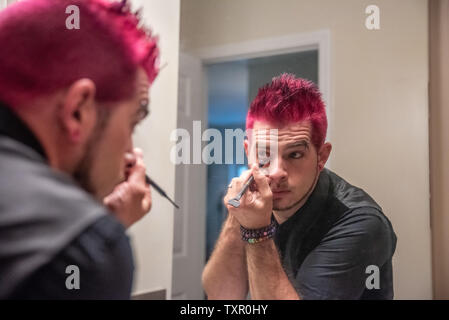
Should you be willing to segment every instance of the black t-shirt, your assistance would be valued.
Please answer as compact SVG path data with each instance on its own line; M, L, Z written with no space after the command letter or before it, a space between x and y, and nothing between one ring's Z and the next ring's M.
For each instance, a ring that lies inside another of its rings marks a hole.
M113 217L108 215L99 219L85 230L48 263L37 270L19 287L15 291L8 299L20 300L49 299L55 300L64 299L102 299L129 299L131 294L134 267L131 247L123 226ZM75 264L79 269L79 288L69 290L65 284L71 273L66 273L66 267Z
M331 171L324 169L320 175L317 185L305 205L286 221L279 225L274 240L280 254L282 263L288 277L302 299L393 299L393 290L392 258L396 245L396 237L391 224L380 208L371 197L362 190L351 185Z

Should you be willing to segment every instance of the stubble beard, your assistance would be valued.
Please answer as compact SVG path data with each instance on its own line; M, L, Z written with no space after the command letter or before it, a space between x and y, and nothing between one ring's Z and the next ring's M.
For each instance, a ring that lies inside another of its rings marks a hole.
M91 172L94 159L95 151L97 149L97 146L102 137L109 119L110 111L100 107L97 110L97 115L98 119L94 129L93 128L93 133L86 145L84 155L76 167L72 176L82 189L94 196L97 194L98 190L95 189L94 185L91 180Z
M73 178L76 180L80 187L90 194L95 195L95 188L91 182L90 175L90 171L92 166L93 160L93 156L95 143L93 141L95 137L92 137L88 143L86 147L85 153L83 157L80 161L73 174Z
M273 201L273 210L276 211L287 211L295 207L301 203L305 198L307 195L306 193L306 195L297 201L290 205L289 205L282 207L276 206L274 202L276 201L274 199Z
M318 162L317 164L316 169L316 174L312 183L312 184L309 189L304 195L303 197L296 201L292 204L282 207L278 206L275 205L275 200L273 200L273 211L281 211L279 212L291 210L293 208L306 201L307 199L312 193L315 188L317 182L319 177Z

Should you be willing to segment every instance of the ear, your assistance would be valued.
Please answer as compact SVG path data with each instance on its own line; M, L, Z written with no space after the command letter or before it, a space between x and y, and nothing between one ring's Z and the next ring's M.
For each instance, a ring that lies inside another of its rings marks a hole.
M248 168L251 168L252 164L250 161L249 154L249 150L250 152L249 147L250 149L249 141L246 137L244 140L244 148L246 156L248 160Z
M244 147L245 153L248 159L248 153L249 143L248 139L245 138L244 141Z
M69 141L73 143L80 143L87 139L91 134L96 122L96 118L95 99L96 87L92 80L88 79L80 79L73 83L67 90L63 100L61 109L59 111L59 120L64 133Z
M332 147L331 143L327 142L323 144L319 150L318 155L318 165L319 171L322 171L330 155L332 148Z

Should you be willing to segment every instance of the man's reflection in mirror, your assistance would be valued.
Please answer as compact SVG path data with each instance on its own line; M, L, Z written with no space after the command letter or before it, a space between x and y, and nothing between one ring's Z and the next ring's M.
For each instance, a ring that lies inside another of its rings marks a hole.
M319 91L313 83L289 74L282 74L260 89L251 104L247 116L246 127L253 130L252 139L247 139L244 146L249 160L250 169L231 181L224 199L228 214L215 248L203 272L203 286L209 299L245 299L249 295L254 299L393 299L392 258L396 245L396 237L391 224L379 205L363 190L351 184L325 167L332 149L331 143L325 141L327 126L326 110ZM253 155L254 144L269 146L273 136L265 132L277 129L277 154L270 156L270 170L259 169L257 153ZM240 190L251 175L255 178L252 186L243 196L239 207L235 208L228 203Z

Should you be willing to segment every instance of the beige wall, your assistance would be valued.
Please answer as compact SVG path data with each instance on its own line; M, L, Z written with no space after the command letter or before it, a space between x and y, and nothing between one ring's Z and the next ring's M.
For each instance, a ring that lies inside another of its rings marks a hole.
M430 5L430 97L430 129L431 189L431 204L433 239L433 257L434 293L436 299L449 299L449 236L447 229L449 218L449 200L447 196L449 192L449 128L446 123L449 118L449 92L447 88L449 81L449 0L431 0Z
M374 1L354 0L316 0L312 1L300 0L181 0L181 50L192 53L201 48L270 37L328 29L331 35L331 99L333 107L332 132L332 169L351 182L364 188L378 201L392 222L398 237L398 244L394 259L394 278L396 298L428 299L432 297L429 201L428 99L427 89L428 81L428 16L427 0L378 0ZM380 7L381 30L369 31L364 27L366 6L375 3Z
M150 106L151 114L137 130L135 145L143 149L148 174L170 195L174 196L175 184L175 168L169 158L171 143L169 139L171 131L176 129L177 113L179 35L180 5L179 0L162 1L158 0L132 0L135 9L142 6L146 25L150 26L159 37L159 45L161 53L161 65L166 65L160 73L151 89L150 96ZM149 215L132 227L130 233L134 247L136 269L133 292L138 294L161 289L167 289L167 297L171 297L172 262L173 242L173 206L152 189L153 207Z

